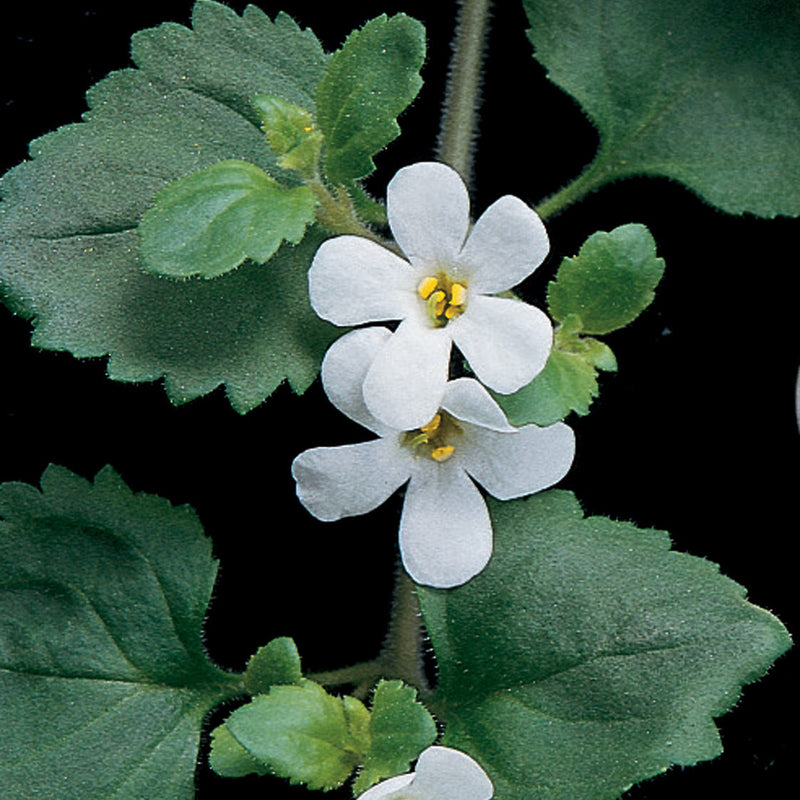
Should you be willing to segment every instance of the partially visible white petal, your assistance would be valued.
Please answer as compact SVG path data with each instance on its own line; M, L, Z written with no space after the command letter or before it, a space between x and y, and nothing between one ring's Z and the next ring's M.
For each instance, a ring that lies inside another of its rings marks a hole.
M387 211L389 224L396 242L411 262L418 266L426 264L443 267L452 262L462 248L469 226L469 199L467 190L458 173L444 164L433 162L420 162L399 170L387 186Z
M480 572L489 561L492 551L492 529L487 507L478 489L464 471L453 460L439 464L429 459L417 459L406 493L400 527L400 548L403 564L410 577L417 583L438 588L448 588L462 584Z
M392 334L389 329L379 326L372 326L352 331L342 336L331 345L326 353L321 366L321 376L324 389L331 403L341 412L359 424L380 435L387 434L387 428L370 413L365 404L362 389L365 377L377 354Z
M549 250L549 240L543 223L535 211L518 198L507 194L489 207L477 221L456 261L470 274L469 289L486 295L510 290L534 271L544 260Z
M407 315L413 305L420 305L415 293L418 281L417 273L408 262L373 241L362 237L346 235L326 240L316 252L308 273L310 303L315 312L321 317L338 325L353 325L367 322L400 319Z
M401 790L408 786L414 779L414 773L405 773L380 782L370 788L365 792L358 796L358 800L392 800L403 796Z
M471 297L466 311L447 326L456 344L481 382L502 394L509 394L528 384L544 367L552 348L553 334L552 324L547 315L536 307L514 299L479 295Z
M411 430L428 423L439 409L447 382L451 341L444 328L436 329L407 318L402 323L379 351L364 381L363 394L367 408L375 417L389 427L399 431Z
M447 383L441 407L459 420L471 423L499 431L513 431L517 430L508 421L502 409L479 382L470 378L458 378Z
M428 800L490 800L494 792L493 784L481 766L468 755L458 750L434 745L423 751L418 760L412 785L412 797Z
M320 447L305 451L295 458L292 467L298 498L312 515L323 521L330 521L366 513L381 505L409 478L413 460L400 445L398 441L391 439L376 439L367 442L339 447Z
M543 428L533 425L527 425L511 433L494 431L471 425L465 434L469 444L464 446L461 461L468 473L476 480L493 496L502 500L512 499L544 490L561 480L570 469L575 453L575 438L572 429L560 422Z

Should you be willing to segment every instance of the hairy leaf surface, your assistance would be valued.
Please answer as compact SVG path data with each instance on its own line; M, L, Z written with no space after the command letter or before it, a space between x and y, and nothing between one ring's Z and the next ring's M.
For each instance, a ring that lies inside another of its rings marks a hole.
M601 146L586 181L589 189L618 178L642 174L663 176L681 181L707 201L730 213L751 213L765 217L800 215L800 162L796 137L800 124L800 75L796 48L800 37L800 8L790 0L730 0L722 6L714 0L522 0L530 23L529 35L537 60L547 69L549 78L578 101L600 131Z
M250 262L214 281L170 280L144 273L138 257L140 242L137 225L158 191L172 181L229 158L249 162L268 174L276 174L275 155L269 151L252 98L264 91L310 108L327 59L315 37L281 14L273 21L253 5L241 17L222 4L201 0L193 8L193 30L171 22L134 35L132 52L137 68L117 71L89 90L84 122L66 126L31 143L31 159L11 170L0 180L0 285L6 304L34 323L33 345L47 349L68 351L78 357L109 357L108 375L120 381L163 380L170 399L179 404L225 385L233 407L244 413L259 404L285 379L299 393L315 379L321 358L335 331L317 318L308 304L305 272L321 239L313 229L297 247L283 246L270 260L268 269Z
M202 626L217 569L210 545L193 511L151 495L134 494L109 467L100 472L92 484L61 468L51 466L42 476L41 491L27 484L7 483L0 487L0 706L0 783L4 800L137 800L155 795L163 800L194 799L194 771L203 719L213 706L237 693L236 677L210 664L202 645Z
M444 743L465 750L487 768L499 800L612 800L636 782L665 771L671 764L689 765L717 756L722 750L714 719L734 706L743 685L758 679L791 643L785 629L773 615L746 602L743 588L720 574L711 561L671 551L668 534L600 517L585 517L572 493L554 489L525 500L489 503L495 534L495 553L486 570L468 583L449 592L418 587L425 622L436 654L440 678L435 700L448 720Z
M335 183L346 183L369 175L375 168L372 157L400 134L396 118L415 98L422 84L419 73L425 58L425 30L418 21L402 13L391 17L383 15L370 21L349 36L342 48L333 55L317 93L317 119L325 138L325 164L328 177Z

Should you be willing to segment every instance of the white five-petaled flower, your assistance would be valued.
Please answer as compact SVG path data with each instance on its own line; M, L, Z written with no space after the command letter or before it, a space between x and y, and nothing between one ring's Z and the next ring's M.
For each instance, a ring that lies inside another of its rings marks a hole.
M527 385L544 367L552 347L553 329L549 318L542 311L515 298L495 296L517 285L544 261L550 243L538 214L516 197L505 195L486 210L470 231L470 208L467 190L459 175L447 165L424 161L399 170L387 187L387 217L396 242L406 259L366 238L348 235L328 239L317 251L309 272L310 302L317 314L337 325L347 326L379 321L401 320L397 330L386 342L365 377L363 389L366 405L374 416L399 430L420 427L436 413L444 394L452 345L456 345L481 383L504 395Z
M360 796L358 800L490 800L494 792L493 784L483 769L469 756L458 750L440 746L434 746L426 749L419 757L415 771L387 779L370 788Z
M506 500L540 491L556 483L568 472L573 459L575 447L573 431L561 422L542 429L534 425L514 428L483 386L472 378L461 378L447 382L440 405L423 425L411 430L399 430L378 420L365 403L361 387L377 353L383 352L392 334L386 327L373 326L350 332L331 345L322 363L322 382L329 399L338 410L378 435L377 439L345 446L312 448L300 454L291 466L300 501L317 518L326 521L362 514L377 507L408 482L400 525L400 550L406 571L418 583L443 588L461 585L482 570L491 558L493 537L488 508L473 479L497 499Z

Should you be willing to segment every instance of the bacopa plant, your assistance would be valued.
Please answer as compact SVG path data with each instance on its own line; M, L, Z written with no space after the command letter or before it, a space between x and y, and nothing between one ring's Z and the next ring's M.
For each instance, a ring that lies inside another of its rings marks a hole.
M326 577L315 542L330 535L345 549L365 543L351 522L397 502L368 533L397 555L388 633L373 658L340 654L338 667L311 670L293 631L265 637L242 669L223 667L209 654L204 626L215 585L223 530L206 533L194 508L132 489L111 465L87 479L66 465L48 465L37 487L17 480L0 485L0 796L5 800L191 800L198 770L218 776L229 798L296 788L381 800L611 800L666 770L716 758L723 750L716 721L791 645L786 627L706 558L674 551L667 532L588 512L567 484L584 451L580 422L596 408L601 374L619 370L607 340L649 312L666 267L660 245L647 225L628 219L598 226L570 251L553 220L620 179L653 175L681 185L723 214L770 220L800 215L800 69L800 17L789 2L656 0L522 0L517 48L532 48L530 83L567 92L598 131L597 154L577 177L537 204L507 188L482 206L473 199L484 162L500 186L518 161L543 159L513 128L505 151L480 146L478 109L487 48L488 0L460 2L438 140L385 175L379 155L401 135L398 119L421 93L431 39L422 20L380 7L332 53L292 18L292 2L279 14L197 0L188 25L168 22L132 36L132 66L113 72L90 89L83 117L31 142L29 157L0 181L0 290L10 314L31 321L33 348L106 360L108 380L140 384L159 380L174 407L223 389L237 424L259 415L252 447L265 466L279 437L295 448L281 483L263 479L263 518L251 522L244 550L286 581L281 605L253 602L244 616L254 632L281 628L280 613L303 600L335 604L340 584L359 584L371 563ZM304 520L304 558L282 561L281 508L292 504ZM738 308L723 336L732 350L747 325ZM687 434L684 461L707 458L703 444ZM147 441L151 431L135 414L119 423ZM200 468L219 475L230 467L209 455ZM347 427L322 428L339 411ZM735 280L729 263L719 280Z

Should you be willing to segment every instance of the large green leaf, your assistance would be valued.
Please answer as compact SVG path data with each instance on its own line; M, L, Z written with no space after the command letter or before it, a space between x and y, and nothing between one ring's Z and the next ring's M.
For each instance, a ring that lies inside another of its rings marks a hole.
M403 14L392 16L380 15L349 36L342 48L333 55L317 94L317 120L325 138L325 166L328 177L335 183L346 183L369 175L375 167L372 157L400 134L396 118L415 98L422 84L419 72L425 59L425 29L418 21Z
M612 800L633 783L664 771L671 764L689 765L718 755L722 748L713 718L729 710L738 699L742 685L757 679L789 645L788 633L773 615L746 602L743 588L720 574L712 562L671 551L668 534L598 517L586 518L571 492L553 490L522 501L489 503L495 534L495 555L485 571L464 586L448 591L418 588L424 618L436 655L440 677L435 702L448 721L444 743L468 751L490 774L499 800Z
M140 800L145 797L175 800L194 799L193 777L203 718L213 706L238 692L238 677L221 671L208 661L202 645L202 624L217 569L210 544L190 507L174 507L159 497L132 493L111 469L102 470L91 484L61 468L51 467L42 475L41 492L28 484L8 483L0 487L0 622L0 782L3 800L111 800Z
M144 273L138 260L139 238L136 226L158 190L172 181L225 159L240 159L274 175L275 156L268 148L251 98L264 91L310 108L327 59L315 37L281 14L273 21L252 5L240 17L221 4L200 0L193 11L193 30L171 23L135 35L132 54L139 68L115 72L90 90L84 122L64 127L31 143L31 159L7 173L0 183L0 288L11 309L35 321L34 345L86 357L109 356L109 376L126 382L163 379L171 401L180 403L206 393L224 383L234 408L244 412L259 404L284 379L300 393L312 382L335 329L320 322L308 305L305 272L321 239L312 233L298 247L282 247L265 268L246 261L236 272L211 281L172 281Z
M796 49L800 36L800 7L791 0L730 0L723 4L712 0L522 0L531 26L529 33L537 58L547 70L549 78L578 101L600 131L601 147L581 189L591 189L617 178L638 174L659 175L679 180L706 200L730 213L748 212L766 217L800 214L800 157L796 140L800 122L800 74Z

